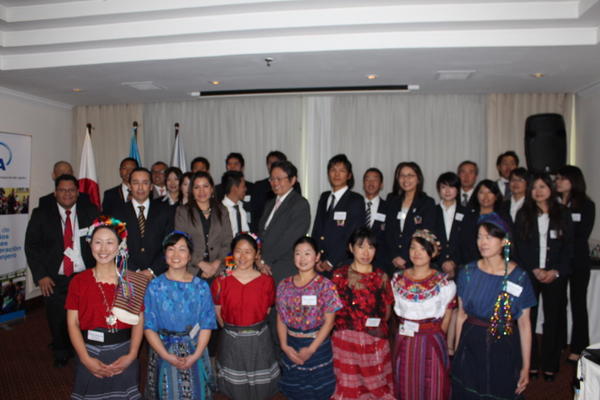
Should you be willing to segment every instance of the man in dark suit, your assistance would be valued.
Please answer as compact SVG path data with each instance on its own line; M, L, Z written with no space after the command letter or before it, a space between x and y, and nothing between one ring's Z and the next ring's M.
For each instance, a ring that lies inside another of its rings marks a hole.
M60 175L55 181L54 205L40 206L34 210L26 230L25 249L27 260L34 281L39 286L45 301L47 317L52 339L52 346L55 367L65 366L72 351L67 329L65 304L69 282L75 274L93 266L94 262L89 246L85 241L86 230L98 215L98 210L91 204L78 201L78 181L71 175Z
M295 241L306 234L310 225L310 207L308 201L293 189L297 179L297 169L290 161L281 161L273 164L270 176L271 187L276 197L268 201L259 224L259 235L263 241L262 254L262 259L270 268L276 283L295 273L293 254L293 245Z
M478 165L474 161L466 160L460 163L457 169L457 174L460 180L460 189L458 198L458 202L464 207L468 206L470 200L477 182L478 172Z
M120 184L104 192L102 206L102 211L104 215L113 215L114 211L128 201L129 201L129 195L130 191L129 186L129 176L134 169L139 167L137 160L128 156L121 161L119 169L119 173L121 180Z
M225 161L226 165L226 171L235 171L244 172L245 164L245 159L241 153L232 152L228 154ZM251 207L251 203L254 191L254 183L245 180L246 188L246 194L243 200L245 209L251 211ZM222 201L225 195L225 189L222 184L215 185L215 195L218 201ZM253 220L252 211L250 214L250 221L248 221L251 231L256 232L258 221Z
M74 176L73 169L70 163L66 161L59 161L54 164L53 171L51 175L53 181L56 181L57 178L62 175L69 175ZM44 207L49 206L54 207L56 203L55 191L41 197L39 201L38 207ZM78 202L88 205L92 204L90 200L89 195L85 193L79 193Z
M348 241L352 233L358 228L365 225L366 216L364 199L361 195L351 191L354 181L352 173L352 165L345 154L338 154L330 159L328 163L328 177L333 190L322 193L318 204L316 217L313 225L312 236L317 242L322 259L316 268L329 276L332 269L350 261L348 250Z
M390 274L393 272L391 267L388 263L384 232L387 207L386 201L380 197L380 193L383 188L383 173L377 168L368 168L363 175L363 190L365 194L364 200L366 216L365 220L367 225L373 232L377 239L377 248L375 256L374 265Z
M250 206L250 211L252 216L252 220L259 222L264 212L266 203L270 200L275 198L276 196L272 189L269 176L267 178L255 182ZM287 157L283 152L275 150L268 153L266 160L267 172L270 173L272 166L275 162L287 161ZM300 184L297 179L293 187L296 192L301 195L301 191Z
M153 194L149 197L155 199L160 199L164 198L167 194L166 181L166 177L165 172L169 165L162 161L158 161L151 165L151 175L153 188L152 191Z
M196 157L191 161L190 166L190 171L193 173L200 171L210 173L210 162L204 157L199 156L201 157Z
M162 240L173 230L174 218L172 207L158 199L150 199L150 194L152 190L151 172L145 168L138 167L131 172L129 182L132 198L130 202L125 203L116 210L114 216L127 224L128 236L127 241L129 252L128 268L132 270L139 270L149 278L160 274L167 270L162 249Z

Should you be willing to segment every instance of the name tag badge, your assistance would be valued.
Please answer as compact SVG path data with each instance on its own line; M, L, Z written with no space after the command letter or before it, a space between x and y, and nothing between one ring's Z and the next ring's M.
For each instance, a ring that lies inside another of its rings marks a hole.
M417 215L417 216L414 217L414 221L415 225L420 225L422 222L422 217Z
M242 201L246 202L250 202L251 200L251 195L245 195L244 198L244 200Z
M104 333L102 332L90 330L87 331L87 336L88 340L90 340L101 343L104 343Z
M414 337L415 331L409 330L405 328L404 324L400 324L399 331L398 333L401 335L406 336Z
M404 321L403 325L406 330L410 330L414 332L418 332L419 330L419 323L411 321Z
M317 296L315 295L303 295L302 298L302 305L305 306L316 306L317 304Z
M190 338L194 339L196 335L197 335L200 330L199 324L197 322L191 330L189 334Z
M347 213L344 211L335 211L334 214L333 219L337 221L345 221L346 219Z
M574 213L570 214L572 215L572 221L575 222L580 222L581 220L581 214L579 213Z
M247 218L247 222L250 223L251 223L251 214L248 210L248 212L246 212Z
M457 221L462 221L464 217L464 214L462 213L457 213L459 212L455 213L455 218L453 218Z
M376 221L385 222L386 218L386 215L381 213L376 212L373 217L374 220Z
M400 220L404 220L406 218L407 214L406 212L400 211L399 211L397 215L397 219Z
M68 257L74 262L75 262L78 257L78 253L73 249L69 247L64 250L63 254Z
M523 287L513 282L509 281L507 283L507 287L506 291L510 294L516 297L519 297L523 290Z
M85 227L87 228L80 228L77 232L77 236L79 237L83 237L87 236L89 227Z
M380 318L367 318L365 325L367 327L375 327L373 328L379 327L381 320Z
M557 236L557 231L555 230L550 230L549 233L550 239L557 239L558 235Z

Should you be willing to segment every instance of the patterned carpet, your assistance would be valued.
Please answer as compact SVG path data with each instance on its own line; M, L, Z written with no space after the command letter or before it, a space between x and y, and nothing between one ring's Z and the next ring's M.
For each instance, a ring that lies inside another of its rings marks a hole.
M44 309L40 302L34 302L31 306L26 318L10 325L0 327L0 378L1 398L8 400L61 400L68 399L73 382L74 369L72 360L66 368L56 368L52 366L52 357L48 344L50 340ZM546 383L541 379L533 380L526 392L526 400L565 400L573 398L571 387L571 382L574 375L574 367L564 361L554 383ZM146 353L143 349L141 358L142 366L142 385L145 378L143 372L146 359ZM225 396L216 396L217 400L225 399ZM275 399L285 399L281 394Z

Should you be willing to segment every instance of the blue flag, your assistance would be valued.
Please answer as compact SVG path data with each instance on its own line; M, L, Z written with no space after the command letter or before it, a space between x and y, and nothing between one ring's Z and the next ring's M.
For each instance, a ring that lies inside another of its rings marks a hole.
M141 159L138 147L137 141L136 128L132 128L132 131L130 143L130 148L129 157L134 158L138 163L139 167L143 166L142 165Z

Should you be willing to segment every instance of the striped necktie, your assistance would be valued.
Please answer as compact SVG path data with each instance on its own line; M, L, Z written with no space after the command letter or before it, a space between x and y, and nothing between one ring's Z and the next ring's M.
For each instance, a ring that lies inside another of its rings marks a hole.
M138 224L140 232L140 236L143 238L145 233L146 217L145 219L144 212L145 208L142 204L142 206L138 206L139 211L138 216Z
M371 213L372 201L368 200L370 201L367 201L366 212L366 222L368 227L371 228L372 226Z

